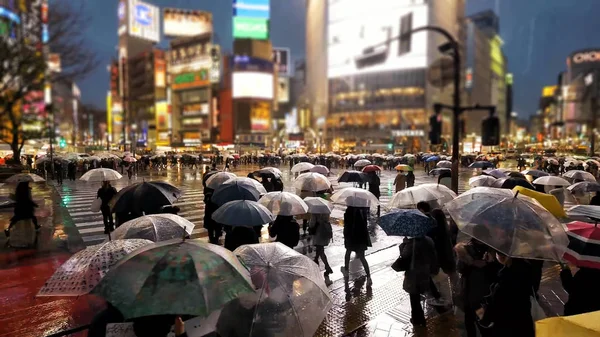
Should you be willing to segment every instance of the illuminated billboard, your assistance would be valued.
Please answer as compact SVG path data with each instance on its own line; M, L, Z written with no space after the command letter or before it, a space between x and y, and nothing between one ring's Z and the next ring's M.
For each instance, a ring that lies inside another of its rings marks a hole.
M213 24L212 13L198 10L189 10L170 8L165 8L163 14L163 24L164 34L168 36L193 36L207 34L211 34L213 31Z
M270 15L270 11L269 0L233 0L233 16L264 19L269 19Z
M160 102L156 102L155 106L156 124L156 130L167 130L171 129L171 116L169 112L170 106L165 100Z
M328 77L332 78L351 75L427 67L427 32L421 32L413 34L406 34L416 27L428 26L428 6L423 1L405 0L383 0L375 1L353 0L329 0L328 35Z
M288 103L289 101L289 78L285 77L278 77L277 95L277 99L278 103Z
M238 39L245 38L261 40L267 40L269 37L269 20L265 19L252 18L242 17L233 17L233 37Z
M277 66L278 74L281 76L290 76L291 61L290 60L290 48L283 48L273 47L273 63Z
M129 0L129 33L131 36L149 40L153 42L158 42L160 39L160 25L159 20L160 16L158 7L139 1L133 0Z
M270 112L271 107L269 103L263 102L256 102L251 104L250 110L251 130L254 132L268 132L270 128L271 113Z
M173 78L171 86L172 90L179 90L205 86L210 85L210 69L201 69L201 70L173 75Z
M233 75L232 95L234 99L239 98L251 98L272 100L274 96L274 79L272 74L256 72L234 72Z

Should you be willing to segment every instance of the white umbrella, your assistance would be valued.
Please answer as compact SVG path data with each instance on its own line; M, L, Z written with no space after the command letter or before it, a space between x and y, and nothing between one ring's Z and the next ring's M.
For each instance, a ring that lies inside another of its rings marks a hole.
M355 162L354 167L362 167L373 164L370 161L366 159L362 159Z
M302 172L306 171L310 171L314 166L313 164L306 162L301 162L299 163L294 165L291 170L292 173Z
M193 223L175 214L155 214L151 215L146 215L126 222L117 228L111 235L112 240L125 239L142 239L149 240L153 242L165 241L178 238L182 238L184 233L191 235L195 226Z
M485 170L482 172L483 174L491 176L495 178L502 178L507 177L506 173L498 169L493 169L489 170Z
M333 204L325 199L318 197L306 197L304 200L308 207L308 213L315 214L330 214L333 209Z
M416 208L417 203L421 201L428 202L434 207L440 207L457 197L456 193L444 185L431 183L432 184L424 184L408 188L394 194L387 206L389 208L397 208L401 209L410 208Z
M595 166L600 168L600 162L596 161L598 160L591 159L589 159L584 162L589 165L591 164L595 165Z
M575 206L570 208L566 213L570 216L581 216L590 218L596 220L596 219L600 219L600 206L592 205L577 205Z
M80 296L89 293L101 280L112 266L116 265L120 260L124 258L130 253L141 247L152 244L152 241L140 239L131 239L127 240L116 240L91 246L74 254L64 263L60 266L40 290L37 296Z
M43 178L38 175L31 173L19 173L21 174L17 174L13 175L5 180L6 183L11 183L30 182L45 182L45 179Z
M331 196L331 200L335 203L339 204L343 204L347 206L360 207L368 207L375 206L379 205L379 201L376 196L372 193L366 190L359 188L349 187L337 191Z
M215 190L223 183L231 179L234 179L238 177L234 174L229 172L218 172L218 173L211 175L206 181L206 187Z
M533 185L534 184L549 186L568 186L572 184L563 178L555 176L544 176L538 178L533 181Z
M226 203L220 207L213 213L212 218L214 220L218 223L231 226L236 226L251 227L263 225L275 220L275 216L264 206L257 202L246 200L234 200Z
M573 184L567 188L571 193L579 195L582 195L586 193L595 192L599 192L600 190L600 184L596 182L584 181Z
M314 167L310 169L310 172L314 172L322 174L326 176L327 175L331 172L329 170L326 166L322 165L315 165Z
M99 168L97 169L93 169L87 172L81 176L80 180L84 181L93 182L112 181L121 179L123 176L116 171L111 169L103 168Z
M293 185L297 190L304 191L310 191L312 192L325 191L331 188L331 182L323 175L318 173L312 172L307 172L309 173L304 173L298 176L298 178L294 181Z
M436 165L437 168L451 168L453 163L447 160L443 160L439 162Z
M481 175L470 178L468 183L470 187L491 187L497 179L491 176Z
M100 161L101 159L100 157L96 156L92 156L85 158L85 160L92 161Z
M134 158L129 156L127 156L123 158L123 161L131 163L138 161Z
M308 207L306 203L298 196L294 194L287 192L269 192L262 197L259 201L260 204L266 207L275 215L279 215L290 216L304 214L308 212Z
M580 180L584 181L595 182L597 181L593 174L590 173L585 171L579 170L570 170L563 174L563 178L568 178L574 181L575 180Z

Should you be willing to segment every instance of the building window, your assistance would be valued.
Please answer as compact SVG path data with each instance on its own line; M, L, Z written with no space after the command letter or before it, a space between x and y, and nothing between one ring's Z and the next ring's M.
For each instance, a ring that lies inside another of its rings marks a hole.
M405 15L400 18L400 39L398 55L402 55L410 52L411 48L411 41L412 19L412 13L408 13L410 14Z

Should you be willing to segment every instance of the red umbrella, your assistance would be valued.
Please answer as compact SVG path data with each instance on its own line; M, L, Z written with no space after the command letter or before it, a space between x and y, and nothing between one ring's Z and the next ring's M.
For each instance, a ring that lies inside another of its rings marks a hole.
M574 264L579 267L584 267L600 269L600 229L596 225L579 221L574 221L567 224L567 233L569 240L569 244L564 254L564 259Z
M375 165L366 165L362 170L362 172L367 173L376 171L380 171L383 169L379 166Z

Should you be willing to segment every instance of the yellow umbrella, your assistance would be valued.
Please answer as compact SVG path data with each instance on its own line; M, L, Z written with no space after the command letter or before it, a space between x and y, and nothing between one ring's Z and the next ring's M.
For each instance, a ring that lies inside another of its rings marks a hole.
M413 171L413 168L411 166L403 164L399 164L401 165L398 165L394 168L398 171Z
M600 311L571 316L548 318L536 322L536 337L570 337L574 336L581 337L596 337L600 335Z
M558 201L555 196L548 194L542 193L520 186L516 186L512 190L522 194L530 197L536 200L553 215L558 218L563 218L567 217L567 216L562 206Z

